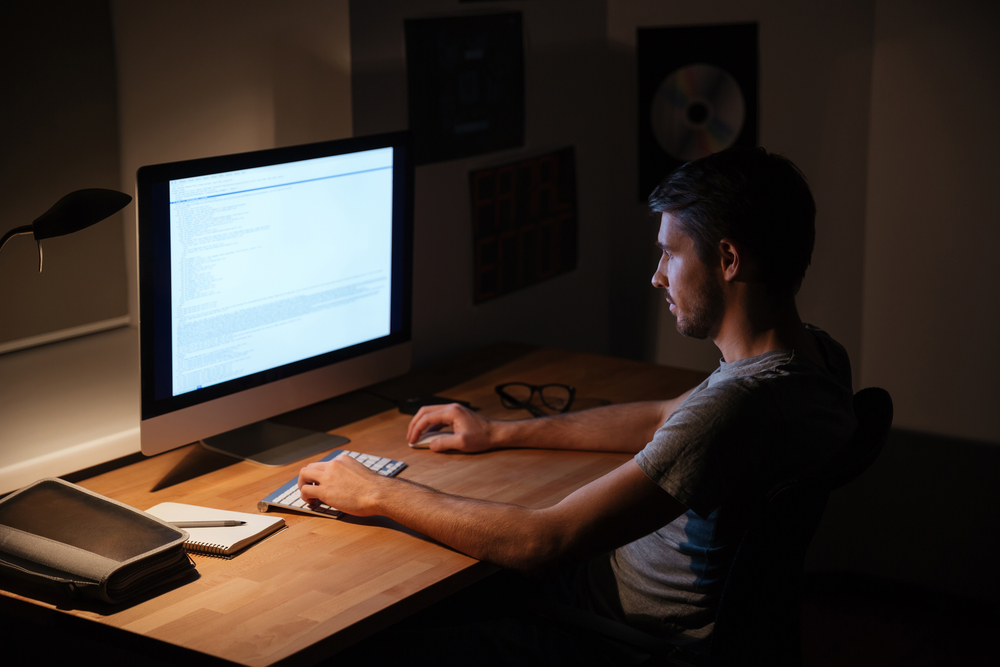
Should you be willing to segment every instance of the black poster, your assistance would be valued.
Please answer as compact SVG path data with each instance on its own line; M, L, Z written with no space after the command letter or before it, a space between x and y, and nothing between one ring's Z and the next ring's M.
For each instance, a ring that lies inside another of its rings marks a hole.
M644 28L637 29L638 109L639 200L644 202L659 182L672 170L684 163L733 146L753 147L757 145L758 117L758 68L757 23L722 25Z
M406 20L405 26L408 89L409 129L413 132L416 164L424 164L477 155L503 149L519 147L524 144L524 71L521 15L518 11L492 14Z

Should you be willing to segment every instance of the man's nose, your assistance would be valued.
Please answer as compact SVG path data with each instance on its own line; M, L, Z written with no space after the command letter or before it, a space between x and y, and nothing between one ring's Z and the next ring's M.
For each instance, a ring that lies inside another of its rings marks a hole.
M668 285L668 281L665 273L662 269L662 260L660 260L655 271L651 279L651 283L653 287L665 289Z

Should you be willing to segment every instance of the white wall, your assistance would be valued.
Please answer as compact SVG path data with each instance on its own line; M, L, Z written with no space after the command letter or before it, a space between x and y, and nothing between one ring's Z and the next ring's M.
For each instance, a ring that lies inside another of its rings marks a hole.
M408 128L408 120L403 20L427 16L516 10L523 12L525 30L526 142L523 148L417 167L416 186L413 335L415 365L503 339L589 351L606 351L608 334L608 280L606 190L607 137L602 131L607 100L605 82L605 2L601 0L463 4L442 0L364 0L351 2L354 120L357 135ZM536 155L572 145L576 147L578 226L578 269L479 305L473 305L473 252L468 172Z
M107 0L82 0L53 7L51 3L0 3L0 23L4 33L0 45L0 75L4 84L0 107L0 234L34 221L64 195L81 188L119 188L115 65L110 15ZM77 233L44 241L44 271L39 275L37 247L30 236L18 236L9 242L0 258L0 352L49 341L68 333L79 333L128 324L122 221L132 209Z
M656 221L648 217L645 206L632 204L636 169L636 94L634 53L636 28L645 27L748 22L759 23L759 144L788 157L805 172L817 203L817 239L812 263L797 302L804 320L825 328L846 347L857 369L861 359L862 251L863 247L873 6L870 0L833 3L803 3L784 0L761 0L751 3L736 0L704 3L633 0L609 2L608 35L616 61L614 125L614 161L620 170L612 198L615 218L633 221L627 256L635 262L651 249ZM719 353L711 342L684 338L675 331L675 320L657 295L644 302L648 311L642 323L650 333L642 351L645 356L669 365L710 370L717 366ZM652 258L628 277L635 290L652 273Z
M1000 443L1000 285L994 255L1000 244L1000 201L995 194L1000 180L1000 3L878 0L875 26L863 321L863 384L885 386L893 395L896 408L894 426Z
M264 0L143 0L115 0L113 5L119 86L122 190L134 193L136 170L143 165L333 139L351 136L350 38L347 0L299 0L293 3L277 3ZM137 316L135 218L125 221L131 312Z

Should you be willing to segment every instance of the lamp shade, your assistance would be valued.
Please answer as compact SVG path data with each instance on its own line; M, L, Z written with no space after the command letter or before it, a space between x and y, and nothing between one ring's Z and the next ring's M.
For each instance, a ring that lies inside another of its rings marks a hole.
M77 232L105 219L122 209L132 200L131 196L117 191L99 188L89 188L71 192L60 199L47 211L36 219L31 225L35 240L41 240Z

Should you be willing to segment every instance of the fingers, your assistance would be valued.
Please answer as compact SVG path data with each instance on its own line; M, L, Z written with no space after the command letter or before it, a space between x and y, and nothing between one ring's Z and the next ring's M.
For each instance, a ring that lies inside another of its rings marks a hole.
M420 408L411 420L408 427L407 436L408 443L415 443L420 436L430 425L429 414L440 411L441 406L425 406Z
M414 444L430 429L445 427L451 427L453 434L443 435L434 439L428 446L433 451L457 450L467 453L475 453L486 451L492 447L491 437L493 421L482 416L459 404L425 406L419 410L408 427L408 442Z
M345 511L356 506L357 499L371 482L371 478L380 476L346 454L341 454L327 462L313 462L300 469L297 482L301 498L311 505L321 502Z
M325 475L325 467L317 463L311 463L300 470L297 483L300 495L303 499L312 504L315 499L320 487L321 480Z
M462 435L444 435L433 440L428 444L428 448L432 451L439 452L456 449L462 450Z
M317 463L311 463L300 470L298 481L298 485L300 489L305 485L309 485L318 484L322 475L325 471L325 466Z
M317 484L302 484L300 477L299 491L301 499L311 506L313 506L317 503L322 502L319 500L320 486Z
M424 432L435 425L450 426L454 423L456 416L463 408L458 404L424 406L420 408L409 424L407 434L407 442L415 443Z
M345 463L340 459L351 459L345 454L341 454L329 461L322 461L312 462L300 469L298 480L298 484L301 494L306 486L316 486L328 483L335 465ZM351 460L354 464L361 465L352 459Z

